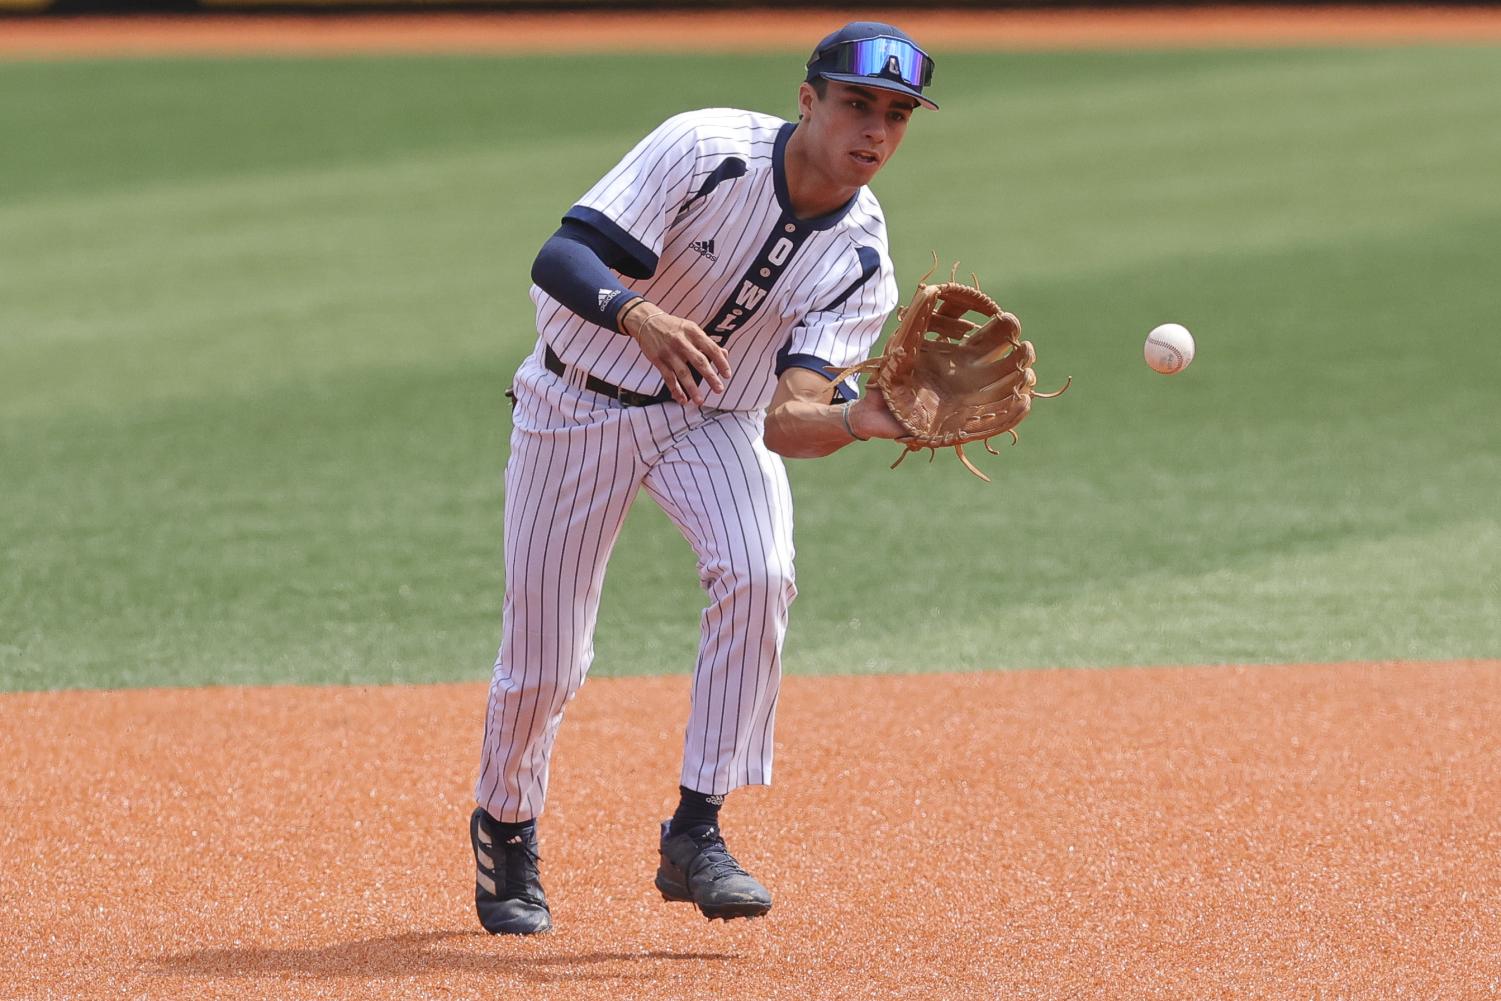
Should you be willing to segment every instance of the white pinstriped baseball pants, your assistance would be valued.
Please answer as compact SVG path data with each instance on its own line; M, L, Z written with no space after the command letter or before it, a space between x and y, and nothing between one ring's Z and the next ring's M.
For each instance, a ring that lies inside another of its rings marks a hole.
M724 794L739 786L771 782L774 722L789 604L795 596L790 490L782 460L762 442L763 412L716 411L669 403L632 409L582 388L582 373L555 375L543 366L540 346L517 370L511 454L505 473L505 591L502 639L491 683L476 801L500 822L520 822L543 812L552 747L567 703L583 683L593 657L593 635L605 568L629 507L643 487L693 546L709 603L703 614L680 783L704 794Z

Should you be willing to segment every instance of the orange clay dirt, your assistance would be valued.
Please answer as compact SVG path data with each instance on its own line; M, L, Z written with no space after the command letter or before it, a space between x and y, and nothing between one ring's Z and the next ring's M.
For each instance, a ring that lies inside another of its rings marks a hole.
M725 809L731 848L774 890L776 905L766 920L712 925L653 891L655 824L672 806L688 679L595 680L585 687L562 732L543 832L544 869L558 931L534 940L494 940L476 930L466 826L485 697L483 684L364 689L215 689L1 695L0 999L606 998L1467 999L1501 994L1501 661L790 679L782 695L777 788L739 792ZM826 13L747 20L729 15L259 19L0 22L0 57L223 51L552 51L626 46L799 48L846 17ZM1501 11L1325 9L890 15L936 48L1498 40Z
M776 894L772 914L756 922L707 923L686 905L664 903L653 888L656 822L670 811L688 699L687 677L590 681L570 710L558 747L541 846L557 932L535 939L490 939L474 923L467 823L486 691L481 683L415 687L152 690L1 695L0 998L300 999L447 998L525 999L1004 998L1494 998L1501 986L1501 661L788 679L781 701L777 786L739 792L724 809L731 848Z
M539 52L616 50L805 50L813 40L862 13L855 11L706 12L534 14L366 15L339 17L218 16L205 18L47 19L0 21L0 57L225 52L457 51L470 52ZM936 51L1137 46L1338 44L1501 40L1501 9L1480 7L1417 8L1303 7L1024 11L899 11L883 13Z

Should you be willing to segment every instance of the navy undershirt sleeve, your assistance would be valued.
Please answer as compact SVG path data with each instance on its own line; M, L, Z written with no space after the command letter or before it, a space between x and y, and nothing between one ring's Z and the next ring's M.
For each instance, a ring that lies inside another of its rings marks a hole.
M612 330L618 330L616 319L624 305L641 295L622 285L615 266L629 261L629 254L601 232L581 222L569 219L564 221L561 227L544 243L533 264L531 275L533 281L544 291L583 319Z

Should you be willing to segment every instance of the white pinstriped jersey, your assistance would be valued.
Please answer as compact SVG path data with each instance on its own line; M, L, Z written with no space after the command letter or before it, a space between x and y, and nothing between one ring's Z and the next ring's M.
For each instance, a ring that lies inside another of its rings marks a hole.
M623 277L623 283L670 313L695 321L726 349L734 372L722 394L706 389L705 407L726 410L755 410L767 406L781 371L797 365L822 372L866 359L898 297L881 208L869 188L862 188L847 205L825 217L803 220L792 215L785 178L784 150L795 126L773 116L735 109L706 109L673 116L651 133L571 208L566 216L594 227L630 253L645 278ZM656 394L663 380L632 339L582 319L534 284L539 336L568 364L627 389Z
M679 784L706 795L771 781L781 655L795 584L791 494L784 463L764 442L764 413L780 373L795 365L824 373L865 359L898 298L881 209L868 188L826 217L802 220L792 216L783 156L795 126L771 116L726 108L677 115L652 132L566 214L606 236L624 256L609 254L625 284L673 314L693 320L725 347L734 370L723 393L708 393L705 407L668 401L632 407L589 390L587 375L650 396L662 389L662 379L631 338L583 319L534 285L540 343L516 373L511 451L506 470L504 625L492 679L476 802L502 823L521 823L542 813L552 750L566 705L588 674L605 569L629 507L643 489L666 512L694 548L706 596ZM559 374L544 345L571 367ZM619 291L601 290L601 310Z

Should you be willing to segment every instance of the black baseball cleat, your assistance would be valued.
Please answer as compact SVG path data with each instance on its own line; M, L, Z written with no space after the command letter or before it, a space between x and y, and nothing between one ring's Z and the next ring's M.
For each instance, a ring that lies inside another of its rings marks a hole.
M535 828L497 843L495 821L480 807L471 815L471 839L477 869L475 895L476 910L481 924L491 934L525 935L551 931L550 912L539 877L539 860Z
M765 915L771 908L771 897L767 889L746 872L730 854L716 825L700 827L669 836L669 822L665 821L661 825L660 862L654 883L666 901L692 902L707 919L753 918Z

